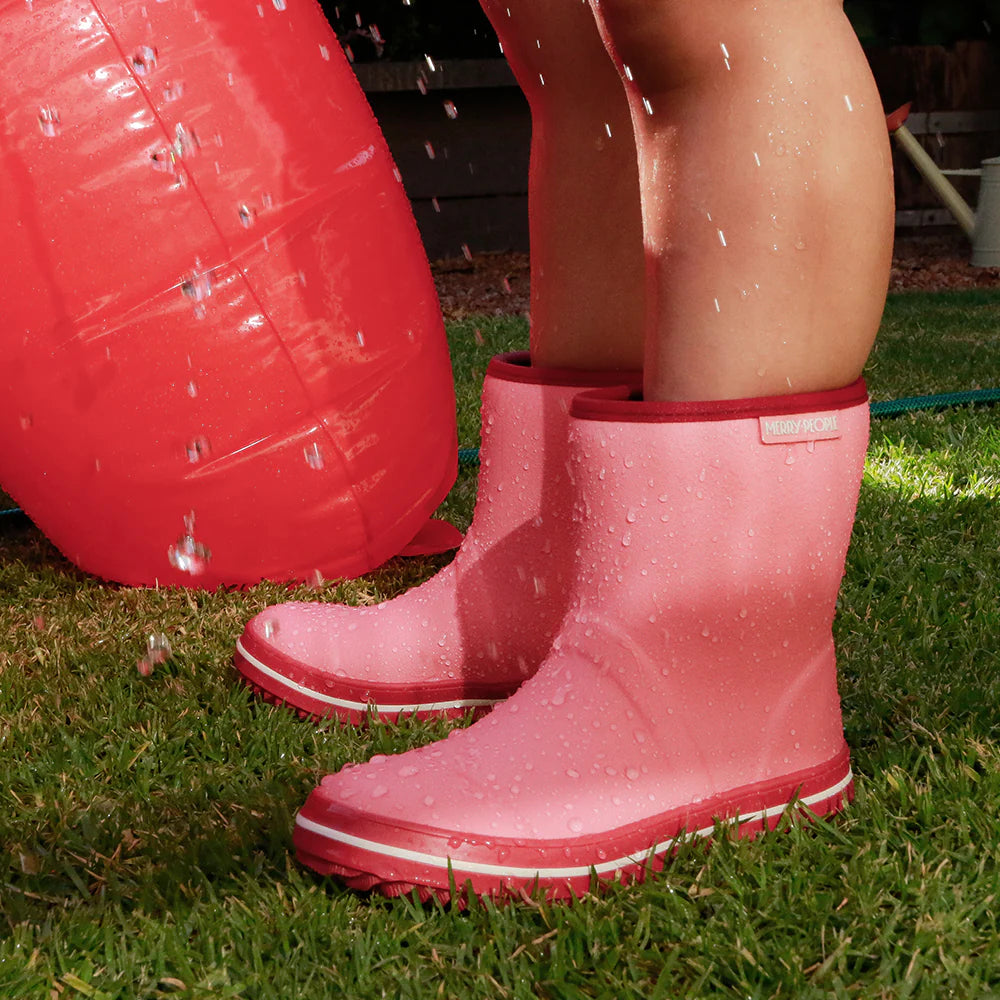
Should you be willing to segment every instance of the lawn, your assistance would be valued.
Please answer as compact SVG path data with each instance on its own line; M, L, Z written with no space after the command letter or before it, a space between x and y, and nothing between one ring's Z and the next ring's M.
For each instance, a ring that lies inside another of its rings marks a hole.
M255 700L238 682L230 665L231 648L247 617L290 593L274 583L239 592L127 590L77 573L21 516L0 517L0 791L5 806L0 814L0 998L124 998L615 997L1000 997L1000 409L986 407L915 412L876 421L836 627L847 733L859 789L852 809L828 822L792 827L750 842L722 838L710 848L686 846L659 877L571 904L474 905L468 912L355 894L298 866L290 852L293 815L321 774L376 753L395 752L444 735L446 724L414 722L359 731L333 724L317 727ZM1000 292L893 295L866 375L875 400L1000 385ZM462 446L477 444L479 383L492 353L526 345L527 327L521 318L479 318L450 327ZM361 603L394 595L444 564L440 558L393 562L361 580L296 590L297 597ZM471 517L476 472L465 465L443 511L463 528ZM151 634L168 638L172 654L144 676L137 668Z

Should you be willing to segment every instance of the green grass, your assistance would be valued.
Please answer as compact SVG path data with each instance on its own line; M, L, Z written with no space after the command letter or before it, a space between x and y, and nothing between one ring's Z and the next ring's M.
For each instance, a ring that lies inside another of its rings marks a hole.
M298 867L289 851L293 815L320 775L377 752L395 752L445 734L446 724L412 722L360 732L333 724L318 728L256 701L234 680L231 647L247 618L289 592L271 583L238 593L154 592L104 586L71 568L23 519L0 522L0 867L0 998L125 998L612 997L1000 997L1000 609L1000 410L982 407L877 420L836 627L847 732L858 777L858 799L843 817L744 843L723 838L710 849L687 847L654 881L569 905L480 905L465 913L357 895ZM1000 385L1000 293L894 296L867 375L874 399ZM478 319L451 328L462 446L477 444L478 385L492 353L526 345L527 329L520 319ZM434 571L444 560L397 561L360 580L296 593L352 602L393 595ZM145 678L135 670L149 633L167 634L174 655ZM471 515L476 471L464 469L445 509L463 527Z

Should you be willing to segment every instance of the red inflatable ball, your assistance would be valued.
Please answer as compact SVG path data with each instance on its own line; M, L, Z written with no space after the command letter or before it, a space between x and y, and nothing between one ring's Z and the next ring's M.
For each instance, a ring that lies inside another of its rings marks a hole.
M456 457L453 387L443 327L425 256L387 147L331 29L314 0L114 0L0 0L0 257L3 265L0 338L0 482L66 556L87 572L127 584L203 586L360 575L402 550L420 530L455 479Z

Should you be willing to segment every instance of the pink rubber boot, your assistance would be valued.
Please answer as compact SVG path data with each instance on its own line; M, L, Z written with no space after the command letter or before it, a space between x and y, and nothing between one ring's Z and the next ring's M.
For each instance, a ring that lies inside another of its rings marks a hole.
M320 603L289 603L270 607L250 621L236 647L235 664L248 681L268 696L315 716L337 715L355 723L365 718L370 708L385 720L404 714L461 714L468 709L486 707L510 695L543 661L567 608L572 559L571 488L567 473L568 405L581 388L638 383L637 373L608 373L531 367L526 353L494 357L487 371L482 398L482 443L478 493L473 522L453 562L421 586L371 609Z
M792 805L820 814L837 811L852 794L852 776L842 730L831 625L857 500L868 432L867 394L862 381L839 391L709 403L660 404L627 399L625 391L586 393L574 399L569 442L580 529L574 603L543 666L516 694L477 723L434 745L351 768L324 779L298 815L294 838L301 861L321 872L337 874L353 887L449 897L451 883L488 896L541 886L554 898L587 891L592 877L627 880L659 866L680 837L711 836L716 819L732 823L742 835L773 826Z

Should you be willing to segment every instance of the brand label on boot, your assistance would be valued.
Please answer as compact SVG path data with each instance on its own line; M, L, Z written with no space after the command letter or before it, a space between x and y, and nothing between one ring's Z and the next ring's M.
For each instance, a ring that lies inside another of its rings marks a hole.
M815 413L759 417L762 443L767 444L783 444L833 439L841 437L837 411L828 411Z

